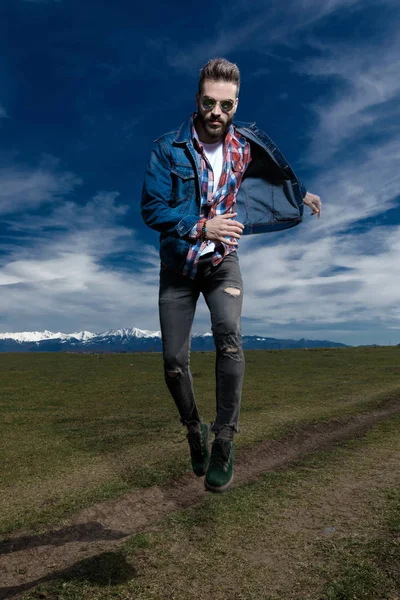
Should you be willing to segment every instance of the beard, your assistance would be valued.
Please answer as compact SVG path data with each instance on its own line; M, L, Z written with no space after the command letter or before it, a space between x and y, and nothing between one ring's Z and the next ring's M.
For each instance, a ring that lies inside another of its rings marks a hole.
M219 126L212 125L210 122L210 118L198 111L197 115L197 119L201 125L203 129L209 138L216 142L220 141L226 134L230 126L233 121L234 115L228 118L226 122L219 121Z

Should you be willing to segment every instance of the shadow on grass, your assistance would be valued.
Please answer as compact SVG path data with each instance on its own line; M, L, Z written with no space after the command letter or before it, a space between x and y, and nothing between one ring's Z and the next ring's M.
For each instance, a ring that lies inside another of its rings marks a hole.
M55 531L42 534L14 538L0 542L0 555L26 550L46 545L59 546L72 542L92 542L100 540L118 540L128 536L124 532L107 529L100 523L96 522L89 522L63 528Z
M73 585L76 584L80 587L84 585L90 586L109 587L120 585L125 583L137 576L137 570L132 564L128 562L124 553L120 551L115 552L105 552L96 556L80 561L71 567L62 571L16 586L0 588L0 600L5 600L14 597L39 585L52 582L53 584L52 588L49 592L37 590L34 597L41 598L59 598L57 587L63 588L67 584Z

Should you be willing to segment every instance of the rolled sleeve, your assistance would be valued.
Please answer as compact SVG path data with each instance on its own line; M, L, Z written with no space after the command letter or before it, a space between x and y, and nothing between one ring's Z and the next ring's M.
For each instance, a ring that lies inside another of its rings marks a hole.
M193 241L194 241L198 240L201 236L203 227L204 223L208 220L206 218L202 218L193 226L189 234L188 233L188 238Z

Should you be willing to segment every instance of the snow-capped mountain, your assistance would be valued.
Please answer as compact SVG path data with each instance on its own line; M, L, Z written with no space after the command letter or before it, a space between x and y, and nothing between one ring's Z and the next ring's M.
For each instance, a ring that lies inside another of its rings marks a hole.
M132 328L126 328L110 330L100 334L93 334L99 337L117 337L126 338L130 337L145 338L161 337L161 332L157 331L143 330L134 327Z
M61 351L80 352L162 352L161 332L157 331L143 330L134 327L108 330L101 333L94 333L87 331L68 333L44 331L9 333L0 333L0 352L57 352ZM259 336L243 336L243 348L248 349L274 349L293 348L344 347L344 344L323 340L294 340L270 338ZM214 346L212 334L208 332L203 334L193 334L192 339L192 350L210 351L214 350Z
M46 331L40 332L36 331L32 332L4 333L0 333L0 339L10 339L19 342L38 342L51 339L60 339L67 340L73 338L81 341L85 341L98 335L87 331L81 331L81 332L65 334L60 332L56 333L45 330Z

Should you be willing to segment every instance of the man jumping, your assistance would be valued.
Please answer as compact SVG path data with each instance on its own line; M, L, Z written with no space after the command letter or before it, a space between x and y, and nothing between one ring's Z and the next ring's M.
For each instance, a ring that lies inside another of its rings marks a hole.
M238 424L245 363L242 347L240 322L242 306L243 288L237 253L238 244L242 234L284 229L301 223L303 204L309 205L313 214L320 216L321 202L319 197L306 191L281 153L269 137L252 123L232 123L238 104L240 77L238 66L218 57L210 61L201 69L198 91L196 97L197 111L176 131L164 135L154 142L145 176L142 198L142 216L148 226L160 232L160 270L159 311L162 337L165 380L179 412L182 423L186 426L193 471L198 476L205 476L205 488L215 492L225 491L232 483L234 456L234 433L238 431ZM216 435L209 452L209 426L202 421L196 404L190 367L190 339L196 304L201 292L209 308L216 351L216 417L211 429Z

